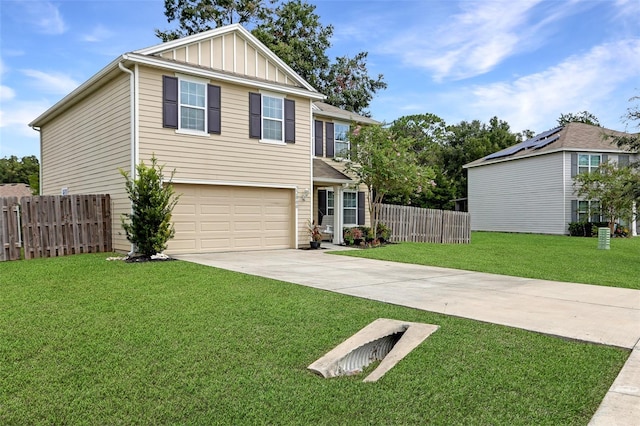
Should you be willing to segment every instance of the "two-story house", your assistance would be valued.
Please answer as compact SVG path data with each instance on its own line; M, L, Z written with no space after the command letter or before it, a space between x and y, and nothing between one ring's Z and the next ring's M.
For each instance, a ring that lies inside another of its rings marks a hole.
M352 180L340 171L340 162L332 165L323 160L345 150L344 126L361 120L374 121L322 104L324 97L242 26L230 25L121 55L32 122L30 126L40 132L41 194L111 193L115 250L127 251L131 248L120 225L120 216L131 210L120 169L135 175L135 164L149 161L154 154L164 169L166 179L174 169L173 185L180 198L173 212L176 233L166 252L172 253L291 248L308 245L307 220L318 220L317 207L328 205L326 192L333 190L336 225L355 224L352 210L366 207ZM322 154L318 155L318 138L322 138Z
M589 201L579 199L573 187L575 174L595 170L602 162L610 161L623 166L640 159L637 153L625 151L616 145L613 137L624 135L624 133L583 123L569 123L537 135L528 140L464 165L468 172L468 201L472 230L554 234L568 234L568 223L599 218L587 216L598 208L589 205ZM630 223L633 235L637 235L636 223Z

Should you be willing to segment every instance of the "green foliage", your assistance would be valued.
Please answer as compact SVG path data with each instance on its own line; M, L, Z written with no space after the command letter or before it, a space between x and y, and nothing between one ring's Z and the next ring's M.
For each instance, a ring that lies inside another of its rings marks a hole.
M179 196L174 196L174 191L171 183L175 170L172 173L168 183L163 182L163 166L158 166L156 157L152 156L149 168L142 162L136 166L136 178L132 179L127 172L119 170L126 180L126 190L132 203L132 213L123 215L121 219L127 238L136 248L136 252L146 256L154 255L165 250L170 239L174 237L175 231L171 221L172 211L178 200Z
M328 76L320 90L324 94L327 96L326 102L343 109L354 112L361 115L369 116L370 114L367 109L373 97L378 91L386 89L387 85L384 81L383 75L379 74L375 79L369 77L366 62L368 52L361 52L352 57L344 56L336 58L336 60L330 67Z
M25 156L19 159L15 156L11 156L0 159L0 183L22 183L29 184L33 194L35 195L39 194L39 162L36 156Z
M588 124L600 127L599 119L593 114L585 110L586 111L579 112L575 114L572 113L562 114L560 116L557 120L558 126L563 126L571 122L576 122Z
M570 222L568 226L569 234L571 236L586 237L590 237L597 236L597 227L607 227L610 225L606 222Z
M636 104L628 108L626 113L623 118L627 125L631 124L636 130L640 130L640 96L635 96L629 99L629 102L635 102ZM613 138L619 147L635 152L640 151L640 133L636 132L635 134L626 135Z
M213 28L235 23L245 24L265 18L270 11L264 4L264 0L165 0L165 15L169 23L176 20L180 23L177 29L163 31L156 29L155 34L164 42L209 30Z
M325 52L332 46L330 40L333 34L333 25L323 26L320 21L320 17L315 12L316 6L299 0L293 0L280 5L251 31L257 38L293 69L306 81L316 88L322 88L327 80L330 60Z
M433 174L430 168L418 164L416 153L411 149L415 141L411 138L396 136L388 129L378 126L368 126L354 129L351 133L350 140L353 147L352 152L351 162L347 163L347 169L357 177L358 182L367 186L369 195L369 210L372 228L377 229L377 218L375 214L375 207L381 203L386 195L392 193L403 200L407 200L415 194L430 191L433 183Z
M609 226L612 233L614 223L620 219L629 220L632 216L633 202L638 199L635 194L640 184L640 175L633 167L617 167L616 163L606 162L601 164L597 171L581 173L574 177L573 186L577 196L589 201L598 201L603 213L609 221Z

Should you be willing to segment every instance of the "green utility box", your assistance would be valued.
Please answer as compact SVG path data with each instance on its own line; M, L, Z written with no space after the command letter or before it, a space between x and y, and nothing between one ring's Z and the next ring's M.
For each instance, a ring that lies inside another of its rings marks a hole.
M598 230L598 249L607 250L611 249L610 248L610 229L607 227L599 227Z

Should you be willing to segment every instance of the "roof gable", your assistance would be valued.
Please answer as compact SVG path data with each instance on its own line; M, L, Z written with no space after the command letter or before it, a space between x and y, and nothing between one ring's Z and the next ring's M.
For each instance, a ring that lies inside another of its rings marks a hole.
M629 136L629 134L584 123L572 122L563 126L555 128L539 134L532 138L464 165L465 168L478 166L546 154L551 152L570 151L615 152L627 152L615 144L612 136Z
M135 51L133 53L143 55L155 56L174 61L243 76L249 78L255 78L285 85L300 87L316 92L314 88L247 30L239 24L225 26Z

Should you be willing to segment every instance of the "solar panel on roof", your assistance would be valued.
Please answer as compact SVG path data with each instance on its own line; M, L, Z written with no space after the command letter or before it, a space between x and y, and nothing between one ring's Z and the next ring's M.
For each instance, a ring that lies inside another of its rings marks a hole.
M556 136L551 137L538 142L539 143L532 148L536 150L539 149L553 142L554 142L560 138L560 135L556 135Z
M525 149L539 149L559 139L559 135L551 137L563 129L563 126L557 127L539 134L525 141L513 146L491 154L485 157L484 160L503 157L511 155Z

